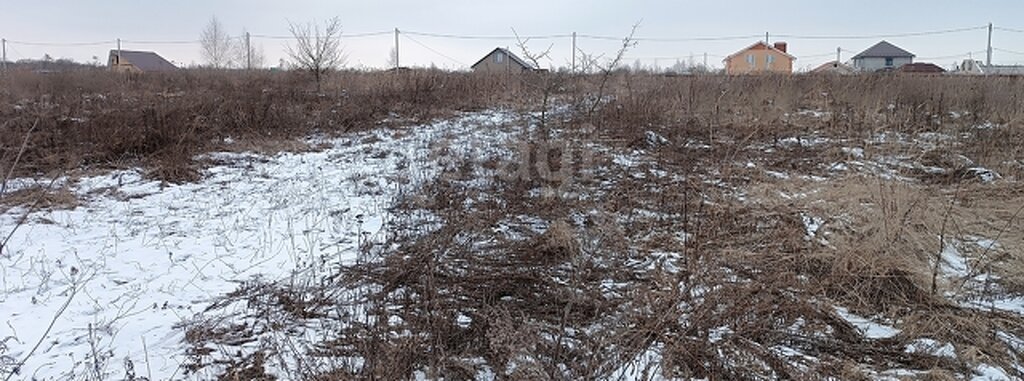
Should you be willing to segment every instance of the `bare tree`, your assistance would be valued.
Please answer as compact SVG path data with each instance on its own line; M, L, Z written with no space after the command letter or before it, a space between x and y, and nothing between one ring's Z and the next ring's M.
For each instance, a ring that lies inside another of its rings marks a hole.
M230 66L232 58L235 49L233 40L218 19L214 15L203 30L200 37L202 56L208 65L215 68L224 68Z
M541 107L537 124L543 133L545 140L549 132L547 125L547 118L550 102L553 94L557 88L561 87L564 77L556 73L552 75L541 75L541 81L535 85L543 93ZM523 55L532 65L535 70L539 72L542 68L541 63L542 60L550 60L550 53L554 44L548 46L546 50L538 52L532 51L528 48L529 39L522 39L514 28L511 29L516 38L518 47Z
M265 65L265 57L262 45L254 45L251 43L251 39L247 41L244 36L247 36L247 31L243 29L242 35L244 40L239 43L235 44L235 55L234 60L237 64L238 67L246 69L254 69L263 68Z
M615 70L619 68L626 52L637 45L637 41L634 36L640 25L640 21L633 25L629 35L622 39L621 46L614 57L608 60L607 64L603 66L599 63L600 57L594 57L583 54L584 67L597 67L601 74L597 93L591 104L587 113L588 118L593 120L594 112L603 100L605 91L610 78Z
M314 76L317 84L317 92L321 91L321 83L324 76L344 63L341 45L341 36L342 30L339 17L334 17L324 23L322 27L314 21L303 25L291 23L289 29L295 39L295 45L288 45L288 53L298 68L308 71Z
M399 62L398 52L395 47L392 47L389 52L387 63L387 67L390 68L398 68Z

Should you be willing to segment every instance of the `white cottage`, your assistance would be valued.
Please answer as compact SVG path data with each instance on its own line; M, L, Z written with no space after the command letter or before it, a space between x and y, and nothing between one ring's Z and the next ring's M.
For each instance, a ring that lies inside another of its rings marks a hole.
M853 66L856 70L864 72L873 72L883 70L895 70L904 65L913 63L915 55L886 41L882 41L877 44L860 53L853 57Z

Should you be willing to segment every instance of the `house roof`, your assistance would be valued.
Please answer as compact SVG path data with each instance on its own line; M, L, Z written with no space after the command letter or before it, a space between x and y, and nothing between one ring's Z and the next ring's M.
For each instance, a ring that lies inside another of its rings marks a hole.
M860 53L853 57L853 59L866 58L871 58L906 57L913 58L915 55L888 42L883 40L875 45Z
M487 54L471 66L471 68L474 68L496 52L502 52L507 55L510 59L512 61L527 69L536 69L530 64L520 58L507 49L502 48L498 47Z
M930 63L912 63L901 66L898 70L905 73L944 73L946 70L934 64Z
M739 55L746 51L753 49L759 46L766 48L769 50L773 50L786 56L792 60L796 60L796 57L781 50L777 49L773 46L768 44L763 41L759 41L735 53L724 58L723 62L730 60L734 57Z
M845 64L841 63L837 61L831 61L823 64L810 71L813 73L832 73L851 74L855 72L855 69Z
M120 53L121 60L131 64L143 71L172 71L177 69L177 67L156 53L147 51L111 50L109 55L113 57Z

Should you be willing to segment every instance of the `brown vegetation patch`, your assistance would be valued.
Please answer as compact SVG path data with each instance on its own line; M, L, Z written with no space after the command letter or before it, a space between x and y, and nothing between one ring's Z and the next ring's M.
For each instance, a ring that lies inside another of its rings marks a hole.
M0 213L4 213L13 207L22 206L35 210L73 209L79 205L80 200L71 190L66 187L51 187L40 185L30 187L9 192L0 197Z

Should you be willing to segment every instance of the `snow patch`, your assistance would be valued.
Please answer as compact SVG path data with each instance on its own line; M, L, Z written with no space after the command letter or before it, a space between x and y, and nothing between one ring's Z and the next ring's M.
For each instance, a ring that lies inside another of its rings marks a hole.
M651 131L645 131L645 137L646 141L649 146L657 146L667 144L670 142L667 138L655 132Z
M984 183L989 183L993 182L1002 178L1002 176L996 172L982 167L972 167L966 169L965 172L973 177L978 179Z
M863 159L865 156L863 148L857 147L842 147L841 150L844 153L858 159Z
M941 255L942 262L941 264L941 268L944 273L951 276L959 278L965 277L970 275L968 264L967 260L960 252L954 243L944 243Z
M875 322L867 318L856 315L850 312L845 307L835 307L836 313L845 320L856 327L866 338L873 339L882 339L895 337L900 331L894 327Z
M657 344L636 355L633 359L621 367L613 371L605 380L648 380L655 381L664 379L661 375L662 371L661 366L662 362L662 344Z
M114 378L125 359L151 370L154 379L169 379L188 358L180 321L197 318L214 299L235 289L238 283L259 277L270 281L286 278L296 271L321 271L359 259L362 247L381 243L389 226L390 208L398 198L442 173L445 163L437 156L450 155L482 157L482 149L503 146L505 135L491 126L513 118L511 113L486 111L404 130L399 135L387 130L358 133L327 141L329 147L320 152L280 153L269 157L250 153L214 153L206 156L216 162L198 183L171 185L145 179L140 169L126 170L81 179L69 187L86 200L80 207L70 210L39 211L15 232L0 265L0 338L8 337L6 355L21 360L40 339L45 343L22 366L20 375L40 379L71 379L75 362L91 361L93 353L102 353L107 362L105 378ZM0 215L0 231L9 231L19 216L10 212ZM43 336L52 319L54 329ZM70 298L66 311L58 313Z
M1013 378L1001 368L986 364L982 364L977 366L974 370L976 375L970 379L973 381L992 381L1013 380Z
M949 343L940 343L934 340L926 338L921 338L913 341L907 345L905 351L909 353L927 354L935 356L952 358L956 358L956 354L955 347Z

